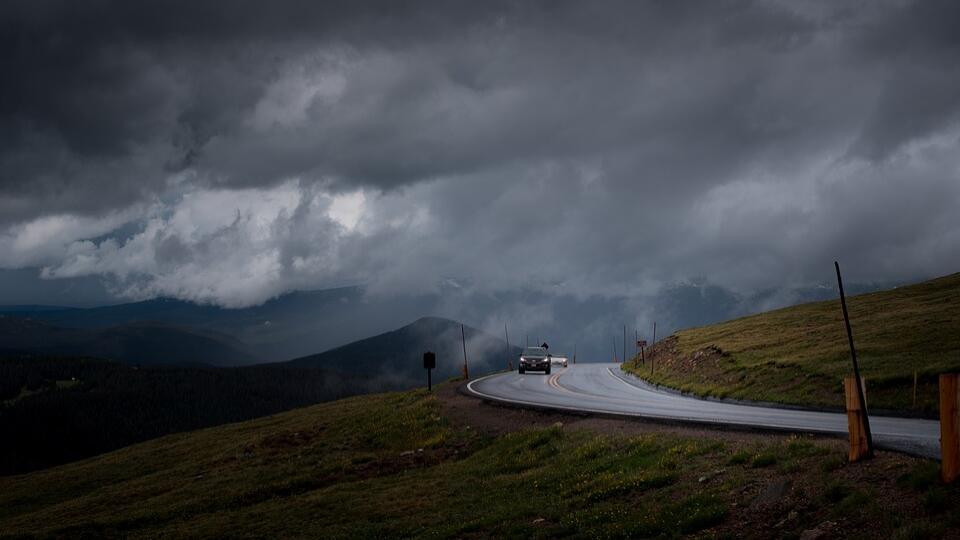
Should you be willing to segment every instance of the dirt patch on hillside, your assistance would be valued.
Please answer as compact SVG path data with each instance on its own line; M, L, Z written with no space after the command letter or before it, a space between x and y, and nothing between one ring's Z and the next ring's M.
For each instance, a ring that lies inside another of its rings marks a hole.
M634 363L633 367L640 373L647 373L643 371L652 367L658 374L668 373L670 378L674 380L713 386L718 385L731 386L738 382L737 377L728 371L733 364L733 360L728 353L713 344L690 354L682 354L678 347L678 338L674 335L662 340L649 349L645 363Z

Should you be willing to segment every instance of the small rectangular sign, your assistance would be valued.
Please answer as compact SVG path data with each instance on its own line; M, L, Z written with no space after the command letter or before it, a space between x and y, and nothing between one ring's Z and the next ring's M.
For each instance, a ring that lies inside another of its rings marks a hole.
M435 353L429 351L424 353L423 358L423 365L425 369L436 369L436 358Z
M645 340L638 340L637 342L637 346L640 347L646 347L647 345L647 341Z

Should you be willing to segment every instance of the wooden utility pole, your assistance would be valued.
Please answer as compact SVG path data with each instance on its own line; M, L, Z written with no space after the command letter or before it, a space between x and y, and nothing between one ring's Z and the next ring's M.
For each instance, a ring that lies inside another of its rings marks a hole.
M623 346L622 350L623 354L623 362L627 362L626 355L626 325L624 325L623 328Z
M507 330L507 324L504 322L505 339L507 350L508 363L508 367L509 371L513 371L512 362L512 352L510 347L509 338Z
M863 427L864 434L866 438L866 451L862 457L872 458L874 454L872 436L863 385L863 381L861 377L856 355L845 297L839 265L835 260L835 266L841 303L852 361L854 373L854 383L856 387L859 409L862 415ZM852 454L853 449L851 449L851 458Z
M639 337L638 329L635 328L635 360L640 357L641 353L640 354Z
M469 380L469 375L467 357L467 353L465 343L465 335L464 326L465 325L461 324L461 329L462 341L464 360L463 369L463 373L464 379Z
M612 340L613 350L613 358L614 364L618 362L616 347L615 337L614 336Z
M574 344L573 362L575 365L576 363L576 355L577 357L576 350L576 344Z
M653 375L653 370L654 358L656 354L656 351L655 347L656 343L656 330L657 324L655 320L653 324L653 329L652 340L650 344L651 350L651 375Z

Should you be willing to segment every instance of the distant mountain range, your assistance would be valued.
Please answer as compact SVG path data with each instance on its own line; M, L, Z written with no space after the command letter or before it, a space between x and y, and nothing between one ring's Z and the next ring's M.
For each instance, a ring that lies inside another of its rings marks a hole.
M257 363L257 358L249 353L246 346L229 336L206 331L157 323L131 323L99 329L71 328L55 326L46 322L25 318L0 315L0 354L12 354L21 353L52 356L82 356L109 359L135 365L207 365L220 367L249 365Z
M205 365L219 367L233 367L262 363L265 359L256 349L229 335L211 329L211 320L219 318L219 327L227 326L230 316L239 327L251 317L249 313L193 305L182 302L151 301L142 303L91 309L38 309L26 306L0 314L0 354L18 353L54 356L82 356L114 360L133 365ZM398 329L356 341L325 351L274 364L278 367L306 367L340 370L381 379L390 387L408 387L423 383L422 354L429 349L437 354L436 381L459 375L463 364L463 348L460 323L438 317L425 317ZM519 347L508 350L505 342L469 326L463 326L471 374L479 374L506 368L509 361L519 355ZM125 322L139 316L193 323L197 326L176 325L163 322ZM200 318L204 310L211 316L205 321ZM62 326L51 321L73 324Z
M258 306L230 309L165 298L90 308L77 308L35 305L0 306L0 315L45 323L62 330L45 329L49 340L30 350L67 351L79 343L94 354L130 362L135 357L167 362L166 358L187 357L176 362L195 362L197 358L209 365L244 365L253 362L281 362L320 355L339 369L354 370L338 349L373 336L389 333L427 313L461 321L479 321L498 329L505 321L515 344L546 340L559 352L577 351L581 361L607 360L611 355L611 340L621 349L624 324L631 342L635 330L639 339L652 339L652 322L658 322L658 336L665 336L678 329L704 325L791 304L836 297L832 286L770 289L746 297L703 280L670 285L648 298L629 301L622 298L593 296L587 297L531 291L484 293L461 287L442 287L433 293L418 295L367 295L361 286L287 293ZM0 349L24 348L31 342L0 337ZM850 294L880 289L879 284L863 285L852 283L847 287ZM93 330L93 335L67 332L63 329ZM423 354L419 342L410 355ZM369 360L358 360L358 365L369 366ZM177 340L190 346L175 347Z
M295 359L283 364L299 367L331 368L372 373L377 376L424 381L426 376L422 366L422 354L429 350L436 354L437 367L434 381L460 375L464 361L464 354L460 323L446 319L434 317L424 317L399 329L354 342L328 351ZM463 333L465 337L467 361L471 376L507 368L509 360L515 364L521 349L516 347L508 348L505 342L474 328L463 326Z
M334 289L289 293L258 306L238 309L230 309L165 298L91 308L72 308L34 305L0 306L0 315L30 319L65 328L102 329L143 323L188 329L196 333L230 336L245 354L261 362L283 361L322 351L398 327L398 321L412 320L424 313L423 305L415 299L385 299L375 304L365 301L361 287L346 287Z

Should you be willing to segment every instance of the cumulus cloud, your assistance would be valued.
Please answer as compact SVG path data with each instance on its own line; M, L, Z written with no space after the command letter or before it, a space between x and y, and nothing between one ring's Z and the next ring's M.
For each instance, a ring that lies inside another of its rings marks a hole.
M954 212L960 200L960 75L957 6L950 2L810 3L730 1L689 4L646 2L487 2L234 4L229 10L193 2L124 3L8 2L0 6L0 61L12 75L0 89L0 244L3 269L34 268L47 279L105 275L116 294L136 298L164 295L230 306L251 305L290 290L363 282L372 294L434 294L453 283L475 295L522 291L633 304L672 283L700 276L737 292L823 281L838 257L862 280L912 279L955 271L960 264L960 226ZM525 316L553 321L556 311Z
M64 235L65 219L42 218L21 228L20 234L10 238L11 250L37 243L37 230L45 228L46 238L42 245L51 246L55 238L61 250L54 262L43 267L41 276L52 279L108 274L117 293L125 297L140 298L166 296L236 307L260 303L302 282L315 286L333 282L341 276L337 248L346 228L328 214L332 198L299 186L294 180L271 189L195 190L183 194L171 204L155 206L138 231L126 238L109 237L96 242L84 239L84 230L73 229L70 235Z

